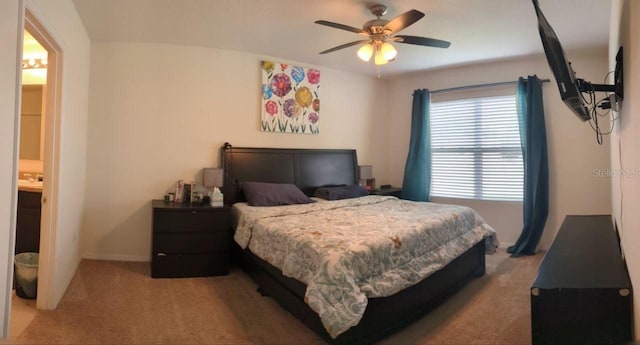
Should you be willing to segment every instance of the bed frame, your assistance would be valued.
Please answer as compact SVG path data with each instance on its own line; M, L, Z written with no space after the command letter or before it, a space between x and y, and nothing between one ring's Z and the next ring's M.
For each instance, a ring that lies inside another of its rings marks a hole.
M334 344L369 344L382 339L403 328L437 306L441 302L455 292L473 278L485 274L485 246L483 240L441 269L417 284L391 296L382 298L370 298L361 322L333 340L324 328L318 315L304 303L306 285L296 280L282 275L281 271L248 251L234 245L233 260L245 270L259 286L258 290L261 294L269 296L329 343ZM245 200L237 184L242 181L255 181L275 183L291 183L296 185L306 194L311 196L317 187L333 185L357 184L357 159L356 150L317 149L241 148L225 143L222 149L222 158L224 171L224 203L228 205Z

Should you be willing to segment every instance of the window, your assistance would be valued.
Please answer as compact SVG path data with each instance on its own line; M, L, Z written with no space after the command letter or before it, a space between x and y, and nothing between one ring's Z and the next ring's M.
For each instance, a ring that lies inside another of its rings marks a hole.
M523 177L524 173L515 95L507 95L465 99L432 103L430 112L432 157L432 175L431 192L432 196L488 200L523 201Z

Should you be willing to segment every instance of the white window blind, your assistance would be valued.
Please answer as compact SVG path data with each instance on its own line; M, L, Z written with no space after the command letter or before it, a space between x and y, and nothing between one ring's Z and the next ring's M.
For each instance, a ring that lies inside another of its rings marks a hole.
M432 156L432 171L431 196L471 199L517 201L523 201L523 164L517 115L515 95L503 95L431 103L430 111Z

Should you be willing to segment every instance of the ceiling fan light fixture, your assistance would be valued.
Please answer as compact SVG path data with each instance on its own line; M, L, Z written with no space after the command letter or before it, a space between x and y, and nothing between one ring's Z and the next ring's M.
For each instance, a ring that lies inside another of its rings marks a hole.
M366 37L359 40L340 45L320 52L320 54L325 54L357 45L362 45L357 52L357 56L362 60L366 62L370 61L372 56L378 72L379 77L380 66L396 60L397 56L397 51L392 42L422 46L444 48L448 48L451 43L446 41L420 36L398 35L399 32L412 25L426 15L418 10L413 9L398 15L390 20L380 18L386 14L387 6L382 4L373 4L369 6L369 10L377 18L368 21L360 28L324 20L318 20L314 23L333 28L351 32Z
M370 43L367 43L360 48L357 53L358 57L362 60L368 62L371 58L373 54L374 48Z
M381 44L380 50L384 59L388 61L392 60L396 57L397 53L397 51L393 45L388 42L385 42Z

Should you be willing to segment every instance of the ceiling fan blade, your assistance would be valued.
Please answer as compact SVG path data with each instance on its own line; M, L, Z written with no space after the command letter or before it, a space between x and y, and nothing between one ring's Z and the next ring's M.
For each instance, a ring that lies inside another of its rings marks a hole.
M369 33L361 29L346 25L327 21L323 20L318 20L314 23L327 26L352 32L362 35L367 36L369 36Z
M320 52L319 54L325 54L329 53L345 48L355 45L363 43L367 43L370 41L368 40L358 40L360 41L356 41L348 43Z
M414 9L397 16L390 21L384 26L384 30L390 30L392 34L398 32L401 30L411 25L422 18L425 14Z
M448 48L451 44L450 42L441 40L423 37L415 36L402 35L398 35L393 38L401 40L395 40L400 43L404 43L418 45L434 47L443 48Z

